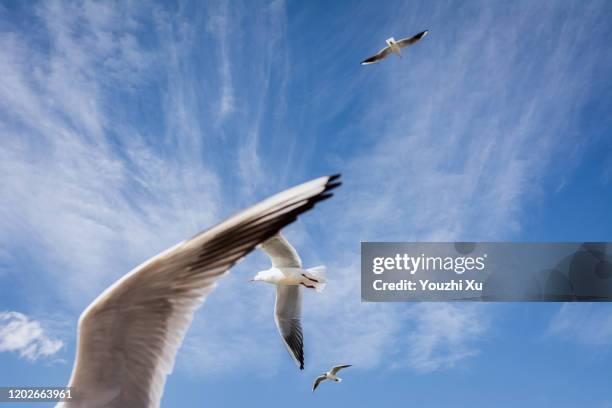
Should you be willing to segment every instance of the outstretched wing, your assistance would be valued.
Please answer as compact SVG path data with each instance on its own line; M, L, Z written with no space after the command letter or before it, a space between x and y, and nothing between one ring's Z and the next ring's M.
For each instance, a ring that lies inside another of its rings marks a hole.
M272 236L318 202L330 197L329 191L339 185L338 176L319 178L280 193L169 249L134 269L102 293L82 314L79 322L76 360L70 383L75 391L75 400L66 406L71 408L91 406L142 408L158 407L167 375L172 371L176 353L189 326L194 312L228 269L250 252L259 244Z
M315 380L312 387L312 389L313 393L317 387L318 387L320 383L326 380L327 380L327 376L325 374L318 376Z
M330 370L330 374L334 375L338 373L341 370L348 367L350 367L353 365L337 365L339 366L335 366Z
M279 332L289 353L301 371L304 367L303 336L300 318L301 313L302 291L300 286L296 285L277 285L276 293L275 316L275 321Z
M286 267L301 268L302 263L298 253L292 245L279 233L278 233L261 244L261 249L270 257L273 267Z
M420 40L426 35L428 34L428 30L425 30L411 37L402 39L398 41L397 42L398 46L401 48L414 44Z
M387 57L391 51L390 47L386 47L382 49L381 49L378 53L368 58L361 62L361 65L366 65L370 64L375 63Z

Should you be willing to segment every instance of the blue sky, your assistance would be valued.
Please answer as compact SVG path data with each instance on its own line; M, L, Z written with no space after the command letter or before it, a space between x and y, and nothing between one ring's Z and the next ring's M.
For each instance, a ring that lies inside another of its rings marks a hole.
M341 172L345 183L336 196L286 230L286 235L299 249L307 266L327 264L330 283L324 293L305 296L306 371L298 373L278 338L272 318L273 289L262 285L246 285L247 279L268 264L264 255L255 252L231 272L198 312L166 385L162 406L331 405L362 406L404 404L427 407L465 406L482 407L612 407L612 310L608 304L361 304L359 298L359 241L372 240L610 241L612 224L612 53L612 5L606 1L505 2L497 1L378 2L364 1L146 3L0 2L0 385L64 385L69 379L75 348L76 322L81 311L109 284L149 257L267 195L315 176ZM427 28L431 33L422 42L379 64L363 67L358 62L380 49L388 37L402 38ZM340 386L325 384L312 396L309 389L313 377L337 362L354 363Z

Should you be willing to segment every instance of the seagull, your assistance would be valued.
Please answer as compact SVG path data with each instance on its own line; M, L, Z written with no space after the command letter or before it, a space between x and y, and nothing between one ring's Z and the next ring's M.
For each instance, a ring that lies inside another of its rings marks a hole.
M320 292L325 288L325 266L320 266L302 270L302 262L296 250L279 232L261 244L261 248L268 256L272 263L272 268L257 273L251 281L262 281L276 285L275 321L279 332L290 355L300 370L304 370L303 336L300 318L302 297L302 286Z
M266 240L320 202L332 196L330 191L340 185L339 175L318 178L277 194L201 233L168 249L132 270L108 288L86 308L79 319L76 357L69 385L74 391L73 399L55 406L65 408L108 407L152 408L159 407L166 379L172 371L176 354L189 327L195 311L229 269Z
M344 368L351 367L351 365L337 365L339 366L334 366L331 370L317 377L314 382L312 388L312 392L314 392L321 382L328 380L332 380L336 382L341 382L342 380L341 378L337 377L337 373Z
M361 62L361 65L366 65L375 63L385 58L392 52L401 57L401 48L414 44L420 40L428 34L428 29L417 34L412 37L402 39L397 41L392 37L386 40L388 46L382 49L376 54L372 56Z

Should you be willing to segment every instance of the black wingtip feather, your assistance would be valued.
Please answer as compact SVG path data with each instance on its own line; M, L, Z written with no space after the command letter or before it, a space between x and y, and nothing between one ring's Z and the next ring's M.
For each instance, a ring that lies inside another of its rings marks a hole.
M425 30L415 35L414 37L416 40L420 40L426 35L429 33L429 30Z
M203 287L210 286L212 279L224 274L235 264L259 245L296 220L299 216L312 208L318 203L332 197L331 191L341 185L339 173L320 179L308 195L304 196L304 191L300 190L292 197L286 197L281 201L275 202L268 207L237 223L231 218L219 224L214 229L229 221L231 225L225 228L219 228L209 235L205 235L210 229L196 235L194 239L203 238L198 242L198 248L191 244L180 247L182 251L196 251L184 265L186 270L175 274L192 286L185 285L175 289L185 291L185 296L199 296L197 292L189 292L193 286ZM285 341L300 370L304 370L303 334L299 325L291 336L284 337ZM321 185L324 180L325 186Z
M336 188L341 185L342 185L342 182L334 182L336 183L331 183L327 184L326 189L327 190L331 190Z
M332 197L333 197L334 194L332 193L326 193L319 195L317 198L317 203L323 201L324 201Z

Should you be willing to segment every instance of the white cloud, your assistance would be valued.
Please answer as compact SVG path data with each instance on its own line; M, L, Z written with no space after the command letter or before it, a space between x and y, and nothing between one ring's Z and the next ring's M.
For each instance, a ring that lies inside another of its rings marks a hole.
M43 4L36 14L49 34L47 51L26 34L0 32L0 45L8 57L0 59L0 130L4 142L0 147L0 171L3 175L3 193L0 197L0 241L7 250L23 246L33 255L31 266L44 265L46 279L54 281L54 289L71 295L62 297L63 302L80 309L109 283L143 260L211 224L217 208L218 177L202 162L200 134L193 120L166 121L167 127L151 132L133 127L113 105L119 89L128 106L133 97L130 92L136 87L143 91L150 74L156 72L155 58L138 37L138 18L145 18L128 7L121 9L109 4L65 5ZM181 110L184 105L194 106L172 83L168 83L168 116ZM198 117L193 112L183 116Z
M572 132L577 118L576 111L585 101L591 78L590 74L598 65L600 56L579 52L591 41L584 27L590 27L590 10L577 6L569 18L558 15L556 7L526 8L517 4L509 8L501 15L498 8L482 3L457 10L441 9L441 13L460 13L457 17L435 17L434 21L457 22L451 25L432 29L431 34L414 48L406 50L409 63L395 59L370 67L368 80L376 80L377 88L368 88L368 99L376 102L362 115L356 115L348 130L367 128L373 136L360 155L343 161L348 168L356 194L351 195L345 217L363 228L361 238L444 240L457 238L494 239L515 235L520 232L524 208L541 198L548 176L562 174L575 167L575 161L560 160L582 146L581 136ZM403 32L406 22L385 28L391 32ZM400 15L412 15L411 10L397 10ZM396 71L407 64L410 69L400 74Z
M49 279L68 304L74 296L77 312L109 283L137 263L258 197L298 179L306 163L314 163L318 172L335 153L337 167L345 171L345 184L331 205L324 204L307 223L324 231L316 235L299 224L289 231L309 266L327 262L331 283L322 295L307 293L304 314L308 370L340 360L366 368L379 367L389 360L422 373L452 367L476 354L490 324L486 306L438 304L416 306L360 303L356 239L414 240L497 239L520 230L523 208L536 195L555 155L562 156L573 140L556 140L562 129L573 127L573 113L582 101L594 59L574 54L585 39L583 27L590 20L574 9L567 20L550 19L545 6L532 13L513 5L503 17L481 4L451 11L467 13L468 24L436 29L401 61L411 68L399 76L395 59L367 70L355 64L355 80L338 89L346 70L336 62L359 42L334 31L337 41L324 41L316 61L310 60L307 68L289 64L285 9L279 0L241 20L223 3L208 16L208 37L188 21L190 7L179 7L178 14L153 6L140 10L103 3L72 4L52 3L40 8L38 14L48 34L48 50L26 34L0 33L0 90L0 166L5 194L0 197L0 242L7 250L24 246L34 261L44 265ZM246 286L245 279L268 260L257 254L227 276L198 314L179 357L181 366L200 373L291 364L273 324L273 288ZM337 134L326 134L324 151L317 149L316 131L335 121L350 106L356 108ZM300 99L287 119L286 89L295 78ZM546 55L532 55L532 41L551 40ZM296 137L293 132L306 121L322 124L303 127L314 132ZM305 70L317 72L316 89L303 90L310 82ZM399 33L417 24L402 22L389 30ZM354 146L353 133L372 135ZM140 30L145 23L152 31L144 42ZM301 116L300 105L321 107ZM398 10L398 15L414 16L413 10ZM369 37L388 35L362 30Z
M231 13L237 12L235 8L230 9L228 1L224 1L211 4L212 12L208 17L207 26L208 31L213 34L216 42L215 48L219 55L219 67L220 89L218 102L217 119L220 124L235 110L234 89L234 85L232 79L232 70L230 50L232 46L237 41L232 29L235 26L231 23L237 19L237 15L231 15Z
M222 189L221 181L213 169L222 148L212 149L214 127L208 125L217 110L202 109L213 93L207 92L215 81L192 71L193 66L185 63L204 47L214 49L216 44L202 44L198 31L171 12L157 6L137 10L100 3L82 5L53 3L41 5L36 14L47 35L44 46L26 32L0 32L0 46L7 55L0 60L0 129L4 142L0 146L0 171L3 175L3 193L0 197L0 243L7 253L18 248L30 255L30 263L24 274L33 274L38 267L41 273L27 283L38 286L47 283L60 299L57 307L69 309L74 320L85 306L110 283L136 264L218 220L218 213L228 214L245 205L229 191L232 199L220 209ZM233 351L220 360L223 350L240 350L244 348L239 341L234 348L220 337L228 327L209 325L216 328L205 332L208 353L195 352L186 354L203 363L194 367L233 365L240 362ZM250 142L248 168L242 175L245 181L258 175L257 136L261 111L252 114L246 109L242 128L256 130L235 133ZM267 61L267 68L252 67L259 80L253 82L256 95L267 89L272 61ZM154 29L160 43L152 45L141 38L141 24ZM266 45L270 56L276 43L268 44L267 30L258 37L257 42ZM146 107L145 118L133 106ZM139 98L137 92L146 93L154 98ZM156 74L156 83L147 82Z
M489 327L488 308L484 305L479 305L443 303L421 303L411 308L408 313L415 327L408 329L410 333L404 346L408 352L405 364L419 372L430 372L440 369L453 367L465 359L479 354L479 343L487 332Z
M64 345L61 340L52 338L47 335L39 321L29 319L27 316L21 313L12 311L10 312L0 312L0 352L18 352L20 356L30 361L35 361L40 358L49 357L57 353Z
M606 347L612 346L612 315L607 304L573 303L564 303L551 319L547 332L549 335L554 336L566 341L579 343L587 346Z
M320 230L328 232L325 242L317 241L323 259L337 259L337 265L346 265L345 273L330 267L333 280L324 295L312 302L304 314L317 313L315 347L317 359L351 358L370 368L388 360L422 373L451 368L477 355L491 325L493 309L486 305L425 304L416 306L374 305L358 304L359 265L348 267L358 256L353 249L356 240L442 241L502 239L519 235L525 209L540 199L544 191L554 189L558 184L547 187L547 178L571 171L580 156L574 152L585 144L573 132L578 110L585 102L591 74L600 59L596 53L582 53L589 43L590 11L577 6L570 18L548 7L525 10L517 4L503 13L483 3L459 9L438 9L440 13L464 13L456 18L435 16L433 23L442 21L446 24L432 27L430 36L405 54L404 60L392 59L354 76L353 82L346 83L345 93L334 96L335 107L343 114L352 113L336 143L358 154L338 152L337 163L345 170L344 182ZM392 21L383 34L369 31L363 36L385 38L388 32L404 33L406 26L419 27L418 21L402 21L394 26ZM339 48L321 54L320 66L333 67L343 44L341 37L333 43ZM366 129L371 136L354 145L351 136ZM405 10L396 11L401 15L416 15L408 4ZM350 110L341 103L346 99L357 107ZM311 102L327 106L322 98ZM398 341L408 333L409 342ZM399 350L395 356L389 349Z

